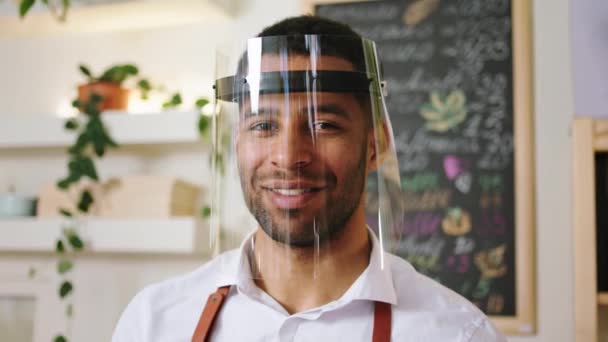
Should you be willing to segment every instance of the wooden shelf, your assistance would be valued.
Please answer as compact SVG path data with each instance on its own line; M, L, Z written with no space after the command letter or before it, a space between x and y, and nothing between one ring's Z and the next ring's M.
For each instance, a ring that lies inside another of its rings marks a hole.
M68 15L67 22L59 23L50 15L49 10L38 1L24 20L19 19L17 6L11 1L0 2L0 38L36 37L41 36L103 32L140 29L149 29L200 23L209 24L227 21L234 17L238 9L241 0L148 0L98 1L78 1L74 0Z
M599 292L597 298L598 296L598 304L602 306L608 306L608 292Z
M79 228L79 232L84 240L88 252L99 253L133 253L156 254L205 254L205 249L201 247L204 240L203 232L192 217L179 217L167 219L113 219L91 218L83 220ZM4 219L0 220L0 252L54 252L56 238L60 236L62 230L69 221L59 218L30 218Z
M102 114L110 132L117 142L122 145L160 145L182 143L201 143L198 131L198 113L194 111L167 111L158 113L131 114L124 112L108 112ZM59 147L66 147L72 144L74 140L73 134L64 129L65 118L49 116L33 116L28 116L3 118L0 124L0 150L13 149Z

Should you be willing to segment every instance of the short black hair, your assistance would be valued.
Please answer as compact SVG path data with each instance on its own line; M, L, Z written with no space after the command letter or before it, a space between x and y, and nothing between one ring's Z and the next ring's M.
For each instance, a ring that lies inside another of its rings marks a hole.
M309 15L301 15L303 16L289 17L263 29L256 37L263 37L284 36L286 40L281 42L286 44L287 49L291 52L297 54L308 54L308 48L305 43L304 35L315 35L322 36L319 41L320 45L320 51L322 55L333 56L341 58L351 62L357 71L361 71L365 70L365 63L363 47L361 40L362 36L348 25L326 18ZM265 40L263 50L266 51L278 51L279 47L271 45L280 43L279 42L270 40Z
M303 15L294 17L287 18L263 29L257 36L258 37L297 35L329 35L350 36L354 38L360 38L362 37L348 25L329 19L321 17L309 15Z

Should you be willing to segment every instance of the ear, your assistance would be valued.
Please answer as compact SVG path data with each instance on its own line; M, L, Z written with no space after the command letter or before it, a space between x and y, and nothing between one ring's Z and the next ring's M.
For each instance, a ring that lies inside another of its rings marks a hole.
M373 130L374 129L370 129L367 138L367 169L368 173L373 172L377 170L377 156L378 158L375 136Z
M383 163L386 156L385 152L387 151L389 144L389 129L385 121L380 122L376 124L374 128L370 129L368 135L368 172L372 172L377 170L379 165Z

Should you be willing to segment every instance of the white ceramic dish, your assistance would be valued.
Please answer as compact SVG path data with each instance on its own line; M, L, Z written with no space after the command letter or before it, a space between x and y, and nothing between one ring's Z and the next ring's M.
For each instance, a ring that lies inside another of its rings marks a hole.
M4 218L26 216L35 216L35 198L29 198L17 195L13 193L0 193L0 218Z

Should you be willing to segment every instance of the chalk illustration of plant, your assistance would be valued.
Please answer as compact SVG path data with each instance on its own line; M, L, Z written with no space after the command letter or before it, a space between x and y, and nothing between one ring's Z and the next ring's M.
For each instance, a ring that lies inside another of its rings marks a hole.
M460 90L454 90L446 96L442 96L436 91L431 92L429 98L429 102L424 104L420 110L420 115L427 121L425 126L427 130L443 133L457 126L465 120L467 116L466 105L466 98L464 92Z
M461 208L456 207L454 208L449 208L442 222L442 226L443 230L446 235L455 236L461 236L467 234L471 229L471 219L470 214Z

